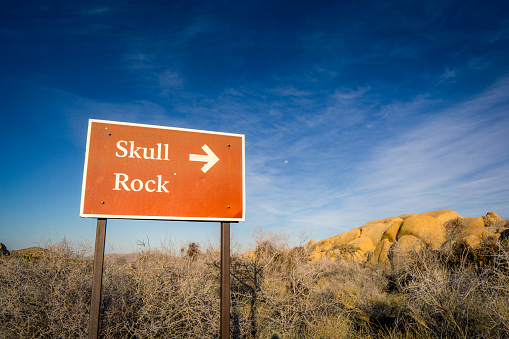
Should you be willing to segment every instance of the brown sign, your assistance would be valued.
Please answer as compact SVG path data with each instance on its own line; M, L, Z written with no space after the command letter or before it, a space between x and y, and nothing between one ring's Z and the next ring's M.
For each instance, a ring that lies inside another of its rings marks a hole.
M244 135L117 122L90 119L89 123L80 213L80 217L137 219L243 221L245 217Z

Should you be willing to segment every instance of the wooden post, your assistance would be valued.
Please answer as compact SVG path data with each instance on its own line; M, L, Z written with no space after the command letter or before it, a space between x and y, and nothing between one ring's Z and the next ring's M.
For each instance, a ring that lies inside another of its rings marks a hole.
M99 326L99 313L101 300L102 280L103 273L104 253L105 243L106 225L107 219L97 219L96 237L95 242L94 261L91 303L89 329L89 339L97 339Z
M220 303L220 338L225 339L230 338L230 222L221 222L221 279L220 292L221 296Z

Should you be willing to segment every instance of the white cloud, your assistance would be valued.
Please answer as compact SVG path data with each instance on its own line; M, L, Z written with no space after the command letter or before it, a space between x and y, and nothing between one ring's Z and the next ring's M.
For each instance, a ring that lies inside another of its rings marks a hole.
M308 164L297 163L298 169L288 173L277 168L268 156L260 158L249 178L256 181L248 187L251 215L263 227L291 226L294 233L301 230L311 231L314 238L324 238L343 232L372 220L409 213L417 213L440 209L453 209L465 217L480 216L492 210L507 218L509 214L508 198L509 194L509 118L509 101L506 94L509 90L509 79L504 79L472 100L439 110L432 110L433 114L421 116L419 121L401 128L398 133L389 134L377 144L361 150L365 156L353 163L343 162L341 151L327 155L318 148L316 143L303 152L310 160ZM424 111L437 102L418 97L407 106ZM343 147L354 147L355 139ZM293 168L295 161L291 161L289 168ZM348 164L347 168L337 164Z
M364 163L360 165L361 171L355 183L351 188L344 208L351 211L368 211L370 215L384 217L399 213L423 212L428 210L449 208L458 209L470 216L479 216L480 209L488 209L501 208L500 213L509 214L507 195L509 188L509 137L507 133L509 129L509 105L506 94L509 90L509 80L505 79L475 99L455 106L427 118L417 125L402 130L400 134L374 148ZM484 115L487 110L490 114Z
M410 102L397 100L393 101L389 104L382 106L378 114L380 116L385 119L393 120L397 120L405 117L412 116L416 116L420 115L429 111L432 104L439 102L439 100L435 99L431 99L429 94L420 94L411 101Z
M271 91L279 95L283 96L302 97L310 96L310 95L314 94L313 92L304 90L299 90L295 88L292 86L289 86L285 87L277 88Z
M447 81L454 81L458 76L458 71L455 69L453 69L447 68L442 74L439 78L438 84L441 84Z
M356 90L341 88L341 89L336 91L333 96L335 98L341 102L343 102L347 100L356 99L357 99L363 96L368 90L369 92L369 88L359 88Z
M183 79L178 73L171 70L166 70L159 75L159 83L164 95L166 95L170 89L181 87L183 84Z

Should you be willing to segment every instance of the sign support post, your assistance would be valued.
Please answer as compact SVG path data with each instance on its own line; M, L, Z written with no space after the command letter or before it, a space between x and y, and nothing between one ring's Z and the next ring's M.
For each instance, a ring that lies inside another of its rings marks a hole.
M230 338L230 222L221 222L221 279L220 292L221 296L220 303L220 338L223 339Z
M97 218L96 238L95 241L94 260L92 289L89 329L89 339L98 339L99 319L99 315L101 299L103 268L104 259L105 239L107 219Z

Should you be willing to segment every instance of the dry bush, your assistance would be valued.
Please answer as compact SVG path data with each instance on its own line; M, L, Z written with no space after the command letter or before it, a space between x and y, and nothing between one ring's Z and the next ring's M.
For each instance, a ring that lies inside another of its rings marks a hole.
M448 221L444 224L446 231L446 240L449 241L453 241L457 239L466 229L466 226L464 222L463 218L459 217Z
M326 258L309 263L304 247L289 248L285 235L259 233L254 244L254 255L248 257L233 255L231 259L232 289L231 338L504 338L509 336L509 241L502 242L487 238L474 251L460 242L451 248L434 251L426 249L388 268L367 268L349 261L331 261ZM100 330L100 338L217 338L219 330L219 251L207 249L198 252L198 244L189 243L182 253L170 247L160 251L150 250L128 256L108 257L104 269ZM86 246L73 246L65 240L48 248L39 259L26 256L0 258L0 338L86 338L88 327L93 262L88 256L90 248Z
M279 337L284 338L342 338L359 337L354 327L357 320L363 317L365 312L363 308L366 299L374 298L382 292L383 278L377 271L365 270L359 265L346 261L333 262L328 260L321 260L310 263L307 262L307 254L303 247L286 249L283 237L263 234L261 238L256 239L256 248L255 255L249 258L239 257L233 258L232 263L234 316L238 337L257 338ZM249 326L250 330L238 330L241 324Z
M403 309L406 321L414 334L440 337L445 338L503 338L509 336L507 325L509 282L507 278L507 269L508 247L501 246L500 242L488 239L484 239L480 246L474 250L463 247L459 250L448 252L431 251L426 249L419 254L416 260L410 262L404 267L398 267L396 272L391 272L398 278L399 288L398 292L404 297L405 304ZM478 265L481 258L482 265Z
M102 334L106 337L116 338L121 337L159 338L178 337L192 337L211 338L216 337L219 330L219 292L218 273L205 262L205 258L196 254L191 257L177 257L160 252L148 251L138 255L133 261L123 265L110 265L105 268L104 277L103 303L104 313L101 324Z
M104 267L100 328L100 338L154 338L182 337L216 338L219 330L219 287L218 274L206 264L205 257L195 253L192 257L181 258L170 254L154 251L146 251L128 258L121 257L117 260L106 260ZM88 333L93 261L65 241L50 247L47 255L37 260L28 260L12 257L0 257L0 337L7 338L86 338Z
M84 257L89 248L80 246L74 248L65 239L56 245L48 244L49 251L37 260L4 257L0 258L0 337L7 338L39 338L43 337L52 338L79 338L87 336L89 306L91 294L90 283L92 276L92 270L91 261Z

